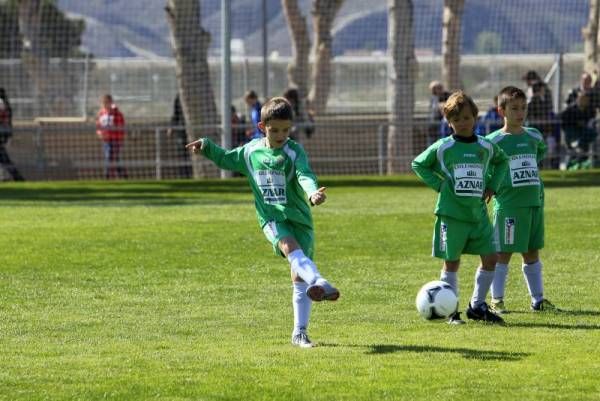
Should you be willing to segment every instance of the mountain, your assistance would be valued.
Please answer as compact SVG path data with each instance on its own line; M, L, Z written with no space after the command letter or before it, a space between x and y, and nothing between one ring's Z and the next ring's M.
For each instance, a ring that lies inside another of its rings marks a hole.
M581 50L581 29L587 22L588 0L466 0L462 33L462 54L480 53L482 36L493 36L497 52L530 54L563 52ZM74 18L84 18L87 27L83 40L83 47L98 57L172 57L168 27L165 17L165 0L58 0L59 7ZM346 0L334 23L334 54L339 55L385 51L387 40L387 0ZM235 50L250 56L262 55L262 0L232 0L232 37L237 39ZM413 26L415 33L415 44L421 53L439 54L441 49L442 13L442 0L414 0ZM285 56L291 54L291 45L285 18L282 12L280 0L266 0L269 41L269 51ZM211 52L218 55L220 46L221 0L201 0L202 25L212 34ZM298 0L299 6L304 11L310 28L310 12L311 0Z

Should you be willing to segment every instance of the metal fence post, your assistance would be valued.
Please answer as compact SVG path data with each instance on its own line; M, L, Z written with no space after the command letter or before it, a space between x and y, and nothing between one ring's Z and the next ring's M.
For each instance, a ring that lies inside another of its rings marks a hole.
M378 132L377 130L378 136L378 173L380 176L384 175L384 164L385 160L384 151L384 126L385 125L381 124L378 127Z
M155 163L156 179L161 181L162 177L162 168L161 153L160 128L158 127L156 128L155 129Z

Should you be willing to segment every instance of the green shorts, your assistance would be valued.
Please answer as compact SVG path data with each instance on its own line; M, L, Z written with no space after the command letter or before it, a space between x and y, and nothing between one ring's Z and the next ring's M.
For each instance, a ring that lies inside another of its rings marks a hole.
M280 249L278 244L281 239L285 237L293 237L298 243L306 256L313 260L314 252L314 228L294 223L289 221L282 222L270 221L265 224L262 229L267 239L272 245L275 254L282 256L284 256Z
M494 234L497 239L499 244L500 252L513 253L522 253L534 250L542 249L544 245L544 224L543 207L524 207L518 208L494 210Z
M492 225L487 217L483 218L479 223L474 223L466 222L445 216L437 216L435 221L432 256L434 256L449 261L459 261L461 254L487 255L495 253L498 251L493 235Z

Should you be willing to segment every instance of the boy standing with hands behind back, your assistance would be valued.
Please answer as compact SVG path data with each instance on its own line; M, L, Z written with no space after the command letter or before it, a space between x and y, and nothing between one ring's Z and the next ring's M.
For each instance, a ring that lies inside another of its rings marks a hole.
M457 274L460 264L460 258L463 253L480 255L481 263L476 272L474 290L466 312L469 319L502 324L504 320L489 309L485 301L493 279L497 259L492 227L488 217L485 201L489 200L498 187L507 170L506 155L497 146L473 133L478 113L477 105L463 91L452 93L443 107L443 113L454 132L452 136L440 139L415 158L411 165L416 174L430 187L439 193L437 204L434 212L436 216L433 244L433 255L444 260L440 280L449 283L458 296L458 279ZM449 324L462 324L461 313L457 312L449 318Z
M507 312L504 302L505 285L512 253L517 252L521 253L523 261L522 270L531 298L531 307L532 311L555 310L555 306L543 296L542 265L539 256L539 251L544 245L543 186L537 167L545 155L546 147L542 134L536 129L523 126L527 113L526 94L519 88L509 86L502 89L498 97L498 110L504 121L504 127L486 136L490 141L498 145L508 155L510 169L501 184L494 198L494 226L495 234L499 240L500 251L493 281L491 308L498 313Z
M304 348L314 347L307 335L307 330L312 301L336 301L340 295L339 291L321 276L313 261L314 247L314 233L311 213L307 198L311 205L319 205L326 200L325 187L318 188L316 177L309 166L306 154L300 145L288 138L292 126L293 112L291 106L284 98L276 97L267 102L262 108L258 126L265 134L265 138L257 138L245 145L231 150L225 150L205 137L186 145L195 152L200 152L222 169L237 171L247 177L255 199L255 206L260 226L276 254L287 258L290 264L293 287L294 328L292 335L292 344Z

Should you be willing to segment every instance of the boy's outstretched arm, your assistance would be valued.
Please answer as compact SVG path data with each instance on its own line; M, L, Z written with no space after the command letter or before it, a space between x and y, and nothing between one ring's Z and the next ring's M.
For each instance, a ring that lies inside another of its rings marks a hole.
M240 147L230 150L225 150L207 138L201 138L186 145L186 149L191 149L193 153L202 153L207 158L215 163L220 169L236 171L241 173L245 173L246 169L244 158L244 148Z

